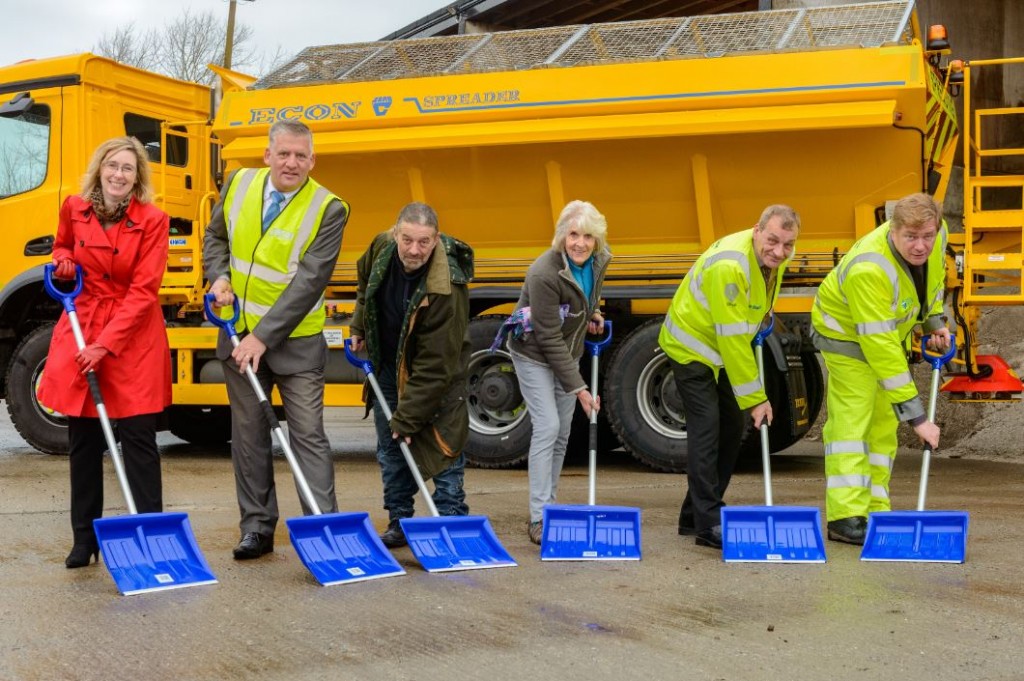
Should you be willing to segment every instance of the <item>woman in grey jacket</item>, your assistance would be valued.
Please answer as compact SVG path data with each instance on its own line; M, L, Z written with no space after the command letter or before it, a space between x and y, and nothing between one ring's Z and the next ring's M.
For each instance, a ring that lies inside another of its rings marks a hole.
M586 333L602 334L605 322L598 307L604 277L611 255L606 245L607 220L591 203L576 200L566 205L558 220L551 249L540 256L529 268L513 319L519 320L507 343L533 426L529 456L530 519L527 532L533 543L540 544L543 530L541 522L544 504L554 503L576 402L580 403L587 415L599 408L599 401L590 392L579 368Z

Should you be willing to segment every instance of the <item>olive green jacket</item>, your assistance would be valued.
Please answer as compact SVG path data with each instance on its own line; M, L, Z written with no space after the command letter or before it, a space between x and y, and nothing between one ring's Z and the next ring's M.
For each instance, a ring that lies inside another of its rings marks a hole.
M469 245L441 233L438 242L407 308L399 334L397 365L398 406L389 425L393 432L413 439L410 448L424 478L430 478L448 467L461 452L468 437L469 418L466 397L467 366L471 350L468 336L469 306L467 285L473 276L473 251ZM377 236L357 262L358 282L356 306L351 324L351 334L365 339L373 366L380 366L379 317L376 295L397 247L390 230ZM372 398L365 385L364 398L369 408Z

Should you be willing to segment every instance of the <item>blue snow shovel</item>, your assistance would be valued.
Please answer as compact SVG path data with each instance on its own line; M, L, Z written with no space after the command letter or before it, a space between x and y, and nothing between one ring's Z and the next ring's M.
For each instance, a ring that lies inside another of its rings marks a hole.
M931 446L926 444L923 450L922 465L917 510L878 512L869 514L867 530L860 560L870 561L935 562L964 563L965 559L969 515L965 511L925 511L931 452ZM951 348L941 356L927 354L928 335L921 340L922 355L933 367L927 420L934 423L941 367L956 354L955 336L951 336Z
M427 572L441 572L517 566L515 561L501 545L486 516L440 516L435 504L408 446L403 438L398 438L398 443L406 463L432 516L428 518L401 518L400 523L411 551ZM351 350L351 339L345 339L344 346L346 357L352 365L363 370L386 419L391 420L392 413L373 372L372 362L356 357Z
M387 550L374 531L367 512L334 513L324 514L320 509L264 390L251 366L247 364L246 373L272 431L283 450L303 499L313 515L286 519L291 542L304 565L320 584L326 586L351 583L405 574L404 570ZM234 347L240 344L234 325L240 315L236 297L234 302L233 315L230 319L223 319L210 308L215 299L214 294L208 293L204 298L207 318L227 332Z
M763 420L760 426L761 448L766 506L723 506L721 510L723 541L723 561L728 562L821 563L826 561L821 528L820 510L816 507L784 506L773 506L768 425ZM755 338L755 351L761 382L765 385L763 349L765 338L773 332L775 316L771 315L768 327L758 332Z
M546 561L641 560L641 510L633 507L597 506L596 498L597 410L591 410L589 432L589 479L588 506L549 504L543 508L543 529L541 549L541 559ZM607 336L601 341L584 341L591 355L591 389L595 399L598 394L598 365L600 353L612 341L612 321L606 321Z
M217 583L194 537L187 513L138 513L130 488L121 455L100 389L98 378L94 370L90 370L85 376L97 410L109 453L130 515L95 519L93 525L104 563L122 594L127 595ZM73 290L68 293L58 290L52 281L53 265L44 265L44 287L48 294L64 306L79 352L87 347L78 320L74 300L81 292L83 281L81 266L76 266L76 281Z

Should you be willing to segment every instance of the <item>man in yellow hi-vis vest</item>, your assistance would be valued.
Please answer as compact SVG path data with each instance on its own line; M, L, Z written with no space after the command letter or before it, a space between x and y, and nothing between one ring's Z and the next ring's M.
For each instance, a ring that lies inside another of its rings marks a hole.
M241 342L234 350L224 330L219 333L217 355L225 364L225 380L232 412L232 456L240 515L241 540L232 552L236 559L257 558L273 550L274 534L279 516L273 475L271 434L255 395L244 373L251 365L268 396L275 385L282 398L291 446L322 513L337 512L333 464L323 424L323 411L327 346L322 333L325 319L324 292L335 266L349 212L348 204L308 177L315 161L311 130L300 121L282 120L271 126L264 158L267 168L238 170L227 182L204 235L204 268L218 307L238 302L240 310L238 329ZM313 512L300 492L299 496L305 515Z
M659 336L659 344L669 358L686 420L688 452L687 477L689 486L679 515L679 535L695 535L697 545L722 548L721 508L745 431L744 410L749 410L755 427L772 422L772 408L762 385L751 343L777 297L786 263L792 258L801 223L793 208L783 205L771 205L765 209L754 228L723 237L702 254L684 278L675 295Z
M827 404L828 416L824 429L827 527L830 540L863 545L869 512L890 510L889 482L897 445L898 421L908 421L922 440L937 448L940 427L927 421L925 410L908 367L906 341L916 325L932 335L929 345L933 351L946 351L950 345L950 334L943 319L946 234L939 205L929 194L917 193L897 201L890 220L856 242L820 286L812 311L813 342L821 352L828 370Z

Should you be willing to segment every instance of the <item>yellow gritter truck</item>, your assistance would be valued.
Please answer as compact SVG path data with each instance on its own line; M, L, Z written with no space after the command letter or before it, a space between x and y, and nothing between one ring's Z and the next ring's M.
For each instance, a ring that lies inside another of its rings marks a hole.
M218 147L203 141L200 110L165 113L154 153L181 143L206 164L184 174L165 159L160 166L164 196L185 192L164 292L175 370L175 403L168 426L185 440L225 440L228 419L219 364L212 360L213 330L203 325L199 312L201 234L221 159L227 168L261 165L268 127L276 120L301 119L314 130L316 162L312 175L353 206L328 301L328 405L359 404L359 378L338 355L354 294L355 261L376 233L389 227L402 204L425 200L438 210L444 229L476 249L476 276L472 289L471 441L465 454L476 465L503 466L521 462L527 453L530 424L507 352L486 352L502 319L517 298L526 266L550 244L555 218L567 200L589 199L607 216L614 259L605 284L603 308L616 323L616 340L604 367L605 446L617 439L637 458L658 470L683 471L687 436L678 395L655 337L668 301L694 259L721 235L751 226L767 203L786 202L800 211L804 224L795 261L787 274L769 361L768 390L778 415L770 436L775 451L798 440L813 423L823 399L823 375L806 333L815 288L852 243L885 219L886 203L921 190L944 197L959 134L952 98L962 72L943 63L949 45L938 38L928 45L909 0L809 9L780 10L309 48L258 83L224 71L224 95L211 125ZM44 362L38 350L57 311L42 299L37 271L49 258L44 246L29 254L26 244L41 243L54 231L59 196L75 191L73 171L28 222L10 204L35 190L0 198L0 218L7 242L0 315L9 367L6 389L11 416L28 441L46 451L59 451L59 415L47 414L32 400L31 384ZM10 86L15 66L0 70L0 92L11 107L23 91L40 103L44 82ZM83 162L95 135L68 157L50 149L51 168ZM962 257L950 252L950 286L972 279ZM50 122L50 141L89 121ZM999 252L1014 253L1018 279L1020 243L1004 237ZM969 382L984 372L974 356L967 356ZM975 320L961 296L958 317L973 328ZM1010 369L1008 388L1001 397L1021 390Z

